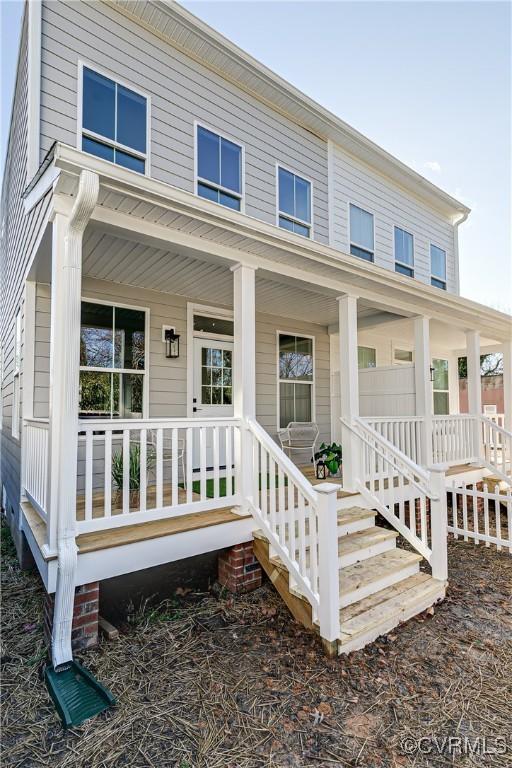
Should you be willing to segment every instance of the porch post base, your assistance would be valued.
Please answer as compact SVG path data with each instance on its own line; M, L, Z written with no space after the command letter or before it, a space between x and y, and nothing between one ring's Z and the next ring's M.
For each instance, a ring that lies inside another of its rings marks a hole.
M338 653L338 645L336 640L332 641L329 641L321 637L324 652L328 658L333 658L337 657Z
M229 591L234 594L240 594L252 591L260 587L262 582L262 569L254 554L253 547L253 542L249 541L241 544L236 545L220 554L218 560L218 582Z

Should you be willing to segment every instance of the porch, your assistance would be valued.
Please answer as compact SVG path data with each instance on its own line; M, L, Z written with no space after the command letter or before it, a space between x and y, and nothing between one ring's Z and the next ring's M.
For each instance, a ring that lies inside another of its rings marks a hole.
M367 584L368 596L413 575L422 557L432 566L432 580L410 609L443 595L446 578L444 467L431 469L434 462L486 462L507 473L510 451L508 432L481 419L478 399L479 351L503 343L503 329L494 332L486 320L479 330L466 331L469 314L464 307L453 308L449 327L432 288L432 319L420 313L408 293L420 291L412 282L377 267L316 255L290 234L258 233L231 227L221 233L226 221L210 202L172 201L168 188L148 202L130 185L132 173L115 192L106 174L125 174L89 157L103 171L62 172L56 191L53 218L40 242L28 278L25 302L26 375L24 383L22 492L45 524L45 539L39 548L43 558L58 558L59 568L70 567L70 582L54 574L47 584L69 602L69 586L79 583L84 554L75 549L81 536L95 535L99 546L122 528L140 529L123 558L110 558L107 544L90 563L97 579L190 554L230 546L237 534L252 538L255 527L265 533L269 563L275 555L287 572L290 589L308 602L312 619L332 651L340 637L340 611L348 596L338 593L340 569L374 556L382 537L366 512L352 527L351 508L378 510L418 553L410 563L392 552L377 550L388 564L388 582L380 579L378 561ZM331 482L314 486L275 443L276 431L292 420L318 422L321 440L342 439L344 497ZM227 511L236 517L201 536L194 529L192 546L170 548L167 534L145 542L142 529L155 522ZM432 359L451 360L464 347L468 355L471 414L433 415L435 400L454 408L453 367L441 371L436 393L431 380ZM358 347L368 348L374 339L375 367L359 365ZM369 528L343 565L347 538ZM179 350L169 350L166 330L179 337ZM391 366L379 351L387 337ZM412 353L404 362L393 354L398 350ZM510 342L503 344L509 362Z

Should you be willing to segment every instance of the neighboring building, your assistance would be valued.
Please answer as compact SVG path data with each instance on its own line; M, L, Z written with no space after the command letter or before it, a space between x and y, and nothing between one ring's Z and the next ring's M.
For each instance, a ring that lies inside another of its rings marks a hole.
M36 2L25 11L2 197L1 241L2 497L20 549L28 543L49 593L57 592L52 652L56 664L70 658L70 642L86 644L92 639L77 621L72 631L73 588L208 551L222 550L221 577L233 589L256 584L254 553L268 572L277 567L289 572L289 605L304 601L329 650L356 648L445 595L446 560L437 474L428 471L433 462L481 462L467 477L498 471L506 480L509 464L492 462L480 437L479 352L503 348L506 428L512 428L510 317L459 296L458 229L470 211L173 2ZM328 487L317 491L273 440L291 422L314 422L323 441L342 440L345 497L337 501ZM350 606L376 593L382 609L379 620L343 635ZM460 417L456 358L468 354L470 417ZM417 552L395 549L395 534L374 527L374 509L381 511ZM422 556L431 564L433 578L416 573ZM338 568L345 569L338 594Z
M482 392L481 396L484 412L491 413L494 411L497 415L504 414L505 405L503 375L499 374L496 375L482 376L481 380ZM468 413L468 380L465 378L459 380L459 391L460 413Z

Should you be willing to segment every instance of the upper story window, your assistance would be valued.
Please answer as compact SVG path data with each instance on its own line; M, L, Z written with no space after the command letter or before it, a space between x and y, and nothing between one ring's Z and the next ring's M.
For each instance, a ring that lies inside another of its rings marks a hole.
M355 256L373 262L374 260L374 218L372 214L351 203L349 206L350 228L350 253Z
M278 167L278 223L280 227L309 238L311 234L311 182L281 167Z
M430 246L431 270L431 285L441 289L446 290L446 251L432 244Z
M240 212L242 201L242 147L227 139L201 126L197 126L197 194L200 196Z
M147 152L147 126L148 102L146 96L84 66L83 71L81 140L84 151L132 170L142 173L146 172Z
M395 271L408 276L414 277L414 239L412 234L396 226L394 228L394 242L395 264Z
M83 301L81 307L79 418L128 418L143 417L143 411L146 362L146 311L138 309Z

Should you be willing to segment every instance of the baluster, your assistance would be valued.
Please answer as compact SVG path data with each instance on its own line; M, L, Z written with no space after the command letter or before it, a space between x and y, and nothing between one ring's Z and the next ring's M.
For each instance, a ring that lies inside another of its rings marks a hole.
M457 531L458 527L458 505L457 494L453 483L451 492L452 508L452 515L454 532L453 533L455 539L458 539L458 535Z
M172 428L171 433L171 502L172 506L177 506L179 502L179 486L178 484L179 480L178 443L178 428Z
M160 427L156 429L156 508L163 508L163 431Z
M479 497L478 492L476 487L474 487L473 508L473 525L475 536L474 540L476 544L479 544L479 522L478 517ZM485 492L485 485L484 487L484 494Z
M464 493L462 497L462 512L464 535L464 541L468 541L467 531L468 529L468 525L467 502L467 493ZM464 482L462 488L466 491L468 490L466 485Z
M123 432L122 451L123 459L123 478L122 501L122 510L123 514L128 514L130 511L130 429L124 429Z
M420 529L421 533L420 537L423 543L428 547L428 531L427 527L426 506L426 498L423 492L419 498L420 508ZM432 516L432 509L431 511L431 518Z
M501 541L502 537L501 530L501 511L499 489L498 485L498 492L496 492L496 485L494 491L494 504L496 523L496 537L498 541L497 546L498 551L502 551L502 546ZM484 485L484 492L487 496L487 485Z
M230 496L233 495L233 461L232 457L233 453L232 449L233 441L233 428L229 425L225 431L225 437L226 445L225 449L226 457L226 496Z
M307 512L309 539L309 550L310 558L309 569L311 587L315 593L319 591L318 584L318 546L317 523L316 513L314 508L308 501L306 508Z
M147 505L147 475L148 471L147 460L147 429L143 427L140 431L140 480L139 503L139 508L141 512L146 511Z
M270 526L272 531L276 532L276 488L275 477L276 471L275 462L272 456L269 455L269 464L268 468L269 476L270 500Z
M260 479L261 475L260 464L260 443L252 436L253 444L253 501L255 508L261 510L261 494Z
M296 545L295 516L295 487L290 477L288 479L288 549L290 557L294 558L295 556Z
M213 430L213 472L214 470L213 486L214 498L219 498L220 484L220 471L219 466L220 462L219 453L219 434L218 427L214 425Z
M306 556L305 521L304 496L298 488L298 511L297 515L298 523L298 540L299 544L298 553L299 566L301 574L303 575L307 574Z
M403 477L400 473L398 476L398 487L397 485L399 520L405 525L405 515L404 492L404 482Z
M112 481L112 431L108 426L105 430L105 441L104 472L104 515L110 518L112 505L111 501Z
M193 432L191 427L187 427L186 432L186 443L185 447L186 451L186 478L185 482L186 488L186 503L191 503L193 498L193 463L192 465L193 457Z
M279 540L282 545L286 545L286 536L285 523L286 519L285 514L285 477L282 468L278 465L278 510Z
M484 532L486 537L488 538L490 534L489 509L489 502L488 497L486 493L484 493ZM490 542L486 539L485 546L490 548ZM484 488L485 490L485 485Z
M506 491L506 501L505 501L507 512L507 523L509 546L509 553L512 554L512 492L510 488Z
M200 453L200 500L202 501L207 498L206 467L206 432L207 428L203 427L199 427Z
M92 520L92 492L93 470L93 439L92 430L87 430L85 438L86 443L85 462L85 520Z
M268 463L268 457L267 450L261 445L261 460L260 477L261 499L261 503L260 505L262 514L266 520L268 505L268 475L267 471Z

